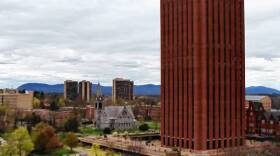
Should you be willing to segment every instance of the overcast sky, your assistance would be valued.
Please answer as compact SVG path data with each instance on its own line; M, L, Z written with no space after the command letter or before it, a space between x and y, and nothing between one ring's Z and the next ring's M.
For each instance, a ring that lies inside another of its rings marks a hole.
M159 0L0 0L0 87L16 87L24 83L31 82L38 82L54 84L61 83L66 79L80 80L84 79L92 81L95 83L99 81L105 85L111 85L111 80L116 77L122 77L134 80L136 84L141 84L150 83L159 84L160 80L160 31L159 27L160 21L160 17ZM280 0L245 0L246 6L246 86L255 86L262 85L275 88L280 89Z

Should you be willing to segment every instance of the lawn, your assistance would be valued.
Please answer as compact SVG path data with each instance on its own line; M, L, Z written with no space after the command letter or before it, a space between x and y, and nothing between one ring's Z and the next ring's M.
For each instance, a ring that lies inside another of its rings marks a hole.
M80 133L83 135L92 135L99 136L103 135L103 131L101 130L96 129L87 127L85 128L80 128Z
M152 129L156 130L160 130L160 123L150 122L146 122L147 125L148 123L149 128Z

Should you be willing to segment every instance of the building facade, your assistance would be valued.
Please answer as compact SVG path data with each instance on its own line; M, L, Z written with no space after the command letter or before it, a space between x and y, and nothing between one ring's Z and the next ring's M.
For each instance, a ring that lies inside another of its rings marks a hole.
M132 107L124 106L104 106L103 102L104 98L101 91L101 87L99 83L97 87L96 97L95 112L95 116L94 121L96 128L101 129L109 128L113 130L127 130L136 128L136 122L135 117L131 108Z
M77 81L67 80L64 83L64 98L65 100L74 101L78 98L78 83Z
M191 149L195 151L200 151L242 146L245 140L245 122L243 122L245 117L245 65L244 14L244 0L161 0L161 99L162 103L161 126L161 141L163 146L174 146Z
M267 96L251 95L246 95L246 103L245 108L248 109L249 107L249 103L252 102L262 103L263 106L266 111L271 111L272 109L272 101L271 97Z
M127 106L106 106L102 108L104 109L98 110L96 110L96 112L95 125L97 129L101 129L102 130L106 128L109 128L113 130L125 130L134 129L138 126L136 126L136 121L133 113L131 107Z
M89 103L91 99L92 93L92 83L88 81L84 81L86 80L79 82L79 96L82 101Z
M11 89L1 89L0 92L0 105L4 104L8 104L11 108L18 109L20 109L29 110L33 108L33 92L31 91L26 91L22 93L18 92L17 90Z
M133 94L134 82L130 80L127 79L117 78L113 80L112 97L113 103L117 103L115 102L120 99L125 100L133 100Z
M272 139L276 139L280 140L280 112L274 111L276 112L266 111L262 103L258 102L249 102L249 105L247 109L246 107L246 116L245 120L246 122L246 135L248 138L261 140Z
M161 107L159 106L155 106L140 104L141 105L137 105L133 106L133 110L134 114L137 118L138 119L144 119L148 117L150 117L152 121L156 122L160 122L161 112Z

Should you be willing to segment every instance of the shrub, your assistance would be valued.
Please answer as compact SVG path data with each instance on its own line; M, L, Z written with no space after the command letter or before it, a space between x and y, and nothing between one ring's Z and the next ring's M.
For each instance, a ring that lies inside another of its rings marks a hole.
M106 134L111 134L112 130L111 129L107 127L107 128L104 129L103 132L106 136Z
M140 131L145 131L149 130L149 128L148 124L145 123L145 124L140 125L139 128Z

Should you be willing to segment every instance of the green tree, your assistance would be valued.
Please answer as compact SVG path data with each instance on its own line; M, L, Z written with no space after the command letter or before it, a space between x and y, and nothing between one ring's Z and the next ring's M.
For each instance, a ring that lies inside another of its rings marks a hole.
M77 132L79 127L79 123L78 118L77 116L73 116L69 117L69 119L65 122L64 127L65 131L70 132Z
M35 150L40 151L44 151L50 149L54 149L58 148L62 146L62 144L59 140L58 137L55 132L53 128L47 124L43 123L40 123L35 126L36 127L32 130L31 137L32 135L32 139L35 145Z
M17 150L15 146L10 144L3 144L5 145L1 145L0 148L0 156L13 156L18 155L16 154Z
M59 107L64 107L66 105L65 102L64 98L60 98L59 97L58 102Z
M50 105L50 110L55 111L59 110L59 107L58 102L54 101L52 101Z
M76 134L71 132L67 134L64 143L65 141L65 143L69 148L70 146L71 153L74 146L75 147L78 145L79 141L76 135L74 135Z
M144 131L150 130L149 129L149 128L148 124L145 123L139 126L139 130Z
M34 149L34 145L28 132L26 128L23 128L21 127L10 133L6 136L7 140L7 144L2 147L1 150L0 155L22 156L26 156Z
M33 100L33 108L40 108L41 102L38 98L34 97Z

